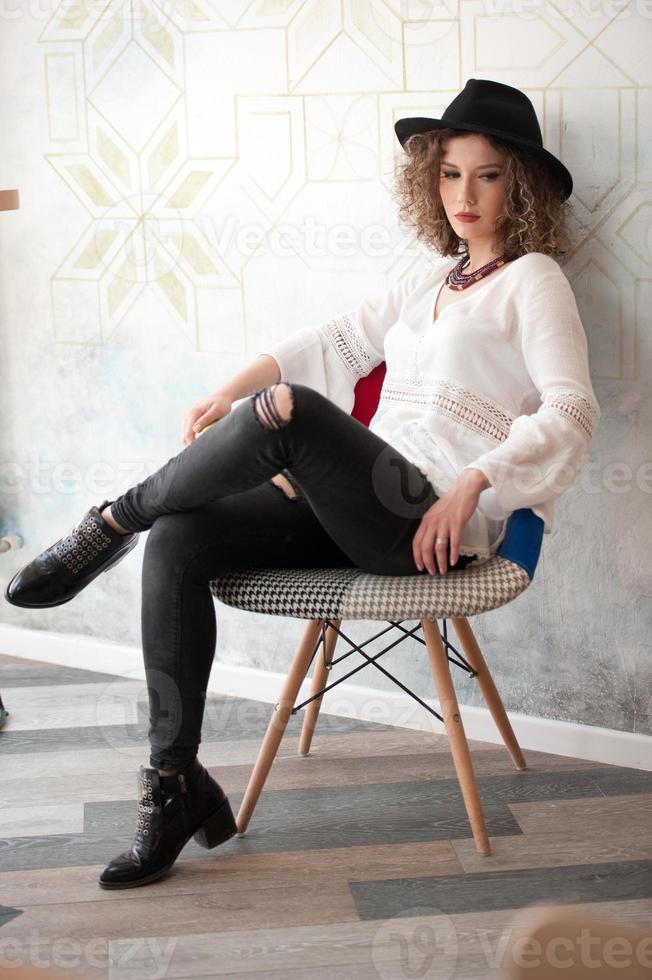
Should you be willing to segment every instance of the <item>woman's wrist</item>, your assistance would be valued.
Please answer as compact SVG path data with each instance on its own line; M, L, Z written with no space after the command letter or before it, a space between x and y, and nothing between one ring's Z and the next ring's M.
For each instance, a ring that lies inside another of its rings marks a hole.
M477 488L478 492L482 492L483 490L488 488L492 485L483 471L475 467L465 467L458 476L458 479L469 483Z
M238 400L239 396L230 388L228 384L224 384L211 392L211 396L215 398L223 399L231 403Z

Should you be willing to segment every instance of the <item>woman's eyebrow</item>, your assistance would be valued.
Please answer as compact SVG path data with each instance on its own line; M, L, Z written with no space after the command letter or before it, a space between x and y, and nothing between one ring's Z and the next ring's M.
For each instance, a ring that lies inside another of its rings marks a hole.
M490 164L481 165L476 168L477 170L484 169L490 167L495 167L499 169L501 168L501 164L497 163L488 163ZM442 160L440 164L454 167L458 166L446 160Z

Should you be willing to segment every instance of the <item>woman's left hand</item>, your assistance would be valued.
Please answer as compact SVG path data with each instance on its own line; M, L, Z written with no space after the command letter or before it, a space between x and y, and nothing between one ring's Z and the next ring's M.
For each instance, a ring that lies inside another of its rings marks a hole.
M433 504L423 516L412 543L414 559L418 570L422 571L425 566L430 574L435 574L437 564L441 573L445 574L447 570L447 560L449 546L451 566L455 565L459 556L459 545L463 529L476 509L482 490L491 484L482 471L470 468L461 472L450 489ZM446 543L436 544L436 538L446 538Z

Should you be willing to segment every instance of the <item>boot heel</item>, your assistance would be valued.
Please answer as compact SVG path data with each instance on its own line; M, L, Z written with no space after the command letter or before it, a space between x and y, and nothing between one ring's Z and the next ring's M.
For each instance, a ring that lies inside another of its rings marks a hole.
M214 848L232 837L237 831L237 826L228 798L222 804L213 814L212 813L194 835L194 839L199 846L208 849Z

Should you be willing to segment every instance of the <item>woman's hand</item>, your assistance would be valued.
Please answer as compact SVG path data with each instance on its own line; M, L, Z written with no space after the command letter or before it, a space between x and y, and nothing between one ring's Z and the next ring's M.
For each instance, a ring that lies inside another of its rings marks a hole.
M447 557L449 545L451 566L455 565L459 556L459 545L462 532L477 506L481 492L490 484L483 472L477 469L469 468L462 471L450 489L426 511L422 518L412 544L415 563L420 572L425 566L430 574L434 574L436 570L434 555L442 575L447 572ZM436 538L446 538L446 543L436 544Z
M183 441L186 446L193 442L198 434L209 424L222 418L231 411L232 399L218 391L217 391L195 405L185 414L184 421Z

